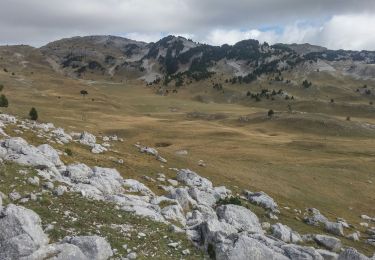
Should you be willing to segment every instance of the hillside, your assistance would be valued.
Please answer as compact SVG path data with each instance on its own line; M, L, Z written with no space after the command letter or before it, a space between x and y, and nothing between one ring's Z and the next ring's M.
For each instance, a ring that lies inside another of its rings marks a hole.
M90 36L63 39L39 48L21 45L0 47L0 84L9 104L0 108L1 147L0 152L0 212L0 245L5 259L37 259L55 256L58 260L73 256L79 259L238 259L259 254L261 259L370 259L374 254L375 202L375 113L374 52L334 51L311 45L270 45L252 40L243 41L231 46L208 46L180 37L169 36L155 43L145 43L112 36ZM35 106L39 116L37 121L30 120L28 113Z

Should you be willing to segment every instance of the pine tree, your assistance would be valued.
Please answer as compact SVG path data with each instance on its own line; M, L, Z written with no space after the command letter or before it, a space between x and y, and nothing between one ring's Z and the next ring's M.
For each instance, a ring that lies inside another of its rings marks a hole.
M0 107L8 107L9 104L7 99L5 95L3 93L0 97Z
M32 107L29 113L30 119L36 121L38 119L38 115L37 110L33 107Z

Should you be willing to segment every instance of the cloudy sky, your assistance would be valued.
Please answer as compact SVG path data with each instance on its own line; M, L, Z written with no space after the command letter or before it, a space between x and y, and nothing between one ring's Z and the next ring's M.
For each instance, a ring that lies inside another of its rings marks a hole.
M252 38L271 43L308 43L321 45L333 49L375 50L375 0L62 0L0 0L0 44L29 44L35 46L40 46L54 40L65 37L103 34L117 35L148 42L155 41L168 34L182 35L196 41L219 45L226 43L232 44L243 39Z

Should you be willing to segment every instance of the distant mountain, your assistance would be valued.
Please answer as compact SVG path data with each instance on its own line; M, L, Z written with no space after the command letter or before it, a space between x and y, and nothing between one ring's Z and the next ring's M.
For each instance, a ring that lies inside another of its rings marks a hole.
M147 43L114 36L89 36L85 37L76 37L54 41L38 49L55 70L70 76L90 79L93 78L108 77L114 80L133 79L140 79L149 83L163 80L165 84L172 81L181 86L186 81L206 79L217 73L221 73L227 78L236 78L242 82L249 83L265 75L272 73L292 72L296 75L305 75L313 72L322 71L334 74L343 74L365 79L375 79L375 52L365 51L359 51L329 50L323 47L306 44L280 44L270 45L266 43L261 44L256 40L245 40L232 45L213 46L194 42L182 37L168 36L154 43Z

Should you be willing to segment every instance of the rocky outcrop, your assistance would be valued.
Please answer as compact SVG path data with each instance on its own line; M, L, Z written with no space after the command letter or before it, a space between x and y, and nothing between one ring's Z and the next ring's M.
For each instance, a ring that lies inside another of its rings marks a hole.
M20 206L9 204L0 212L0 258L5 260L9 259L44 259L53 256L57 259L80 259L84 260L92 259L103 260L108 259L113 255L110 244L103 238L96 236L65 238L61 242L53 244L48 244L48 238L42 229L40 217L33 211Z

